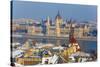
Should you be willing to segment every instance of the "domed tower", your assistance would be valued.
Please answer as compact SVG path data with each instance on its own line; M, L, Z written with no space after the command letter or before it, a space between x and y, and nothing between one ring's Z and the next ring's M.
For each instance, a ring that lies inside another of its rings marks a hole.
M72 23L70 24L70 28L69 41L69 45L67 46L72 47L73 47L74 52L80 51L80 47L77 41L74 36L74 27Z
M60 31L61 33L60 27L62 23L62 16L61 18L60 14L58 10L58 14L57 14L55 19L56 27L56 36L59 37L60 35Z

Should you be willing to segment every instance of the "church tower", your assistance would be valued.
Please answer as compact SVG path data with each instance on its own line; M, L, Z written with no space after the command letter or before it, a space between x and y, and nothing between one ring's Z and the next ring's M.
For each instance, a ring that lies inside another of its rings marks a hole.
M74 52L80 51L80 47L77 41L74 36L74 26L71 21L70 25L70 29L69 40L69 47L73 47Z

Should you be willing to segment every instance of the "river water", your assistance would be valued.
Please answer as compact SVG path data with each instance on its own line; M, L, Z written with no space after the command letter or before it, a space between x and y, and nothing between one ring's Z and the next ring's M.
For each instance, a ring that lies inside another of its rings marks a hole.
M82 51L87 52L91 52L93 50L97 52L97 41L91 41L81 40L76 41L78 42L80 46ZM53 39L54 40L48 39L43 39L39 38L41 39L37 38L34 38L30 40L35 40L39 43L51 43L55 45L60 45L67 44L68 46L68 42L69 43L67 39L66 40L64 39L57 40ZM18 37L15 38L14 36L13 41L14 42L18 42L22 44L26 42L25 41L28 39L24 38L16 38Z

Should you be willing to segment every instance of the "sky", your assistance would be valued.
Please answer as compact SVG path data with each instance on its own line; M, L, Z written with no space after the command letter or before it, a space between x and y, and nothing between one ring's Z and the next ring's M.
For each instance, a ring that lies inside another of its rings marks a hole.
M56 15L57 15L58 11L59 11L61 16L63 19L64 20L68 19L72 19L80 21L95 21L96 23L97 19L97 6L91 5L82 5L76 4L78 5L74 4L66 4L52 3L35 2L21 1L13 1L13 19L24 18L39 19L39 20L42 19L46 19L48 15L52 20L54 20Z

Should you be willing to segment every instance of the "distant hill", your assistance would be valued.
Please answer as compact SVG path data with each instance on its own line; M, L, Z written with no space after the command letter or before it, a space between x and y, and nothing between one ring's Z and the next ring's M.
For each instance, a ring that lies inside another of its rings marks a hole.
M37 24L40 23L39 21L31 19L23 18L19 18L21 19L13 19L13 23L22 24L26 24L37 23Z

